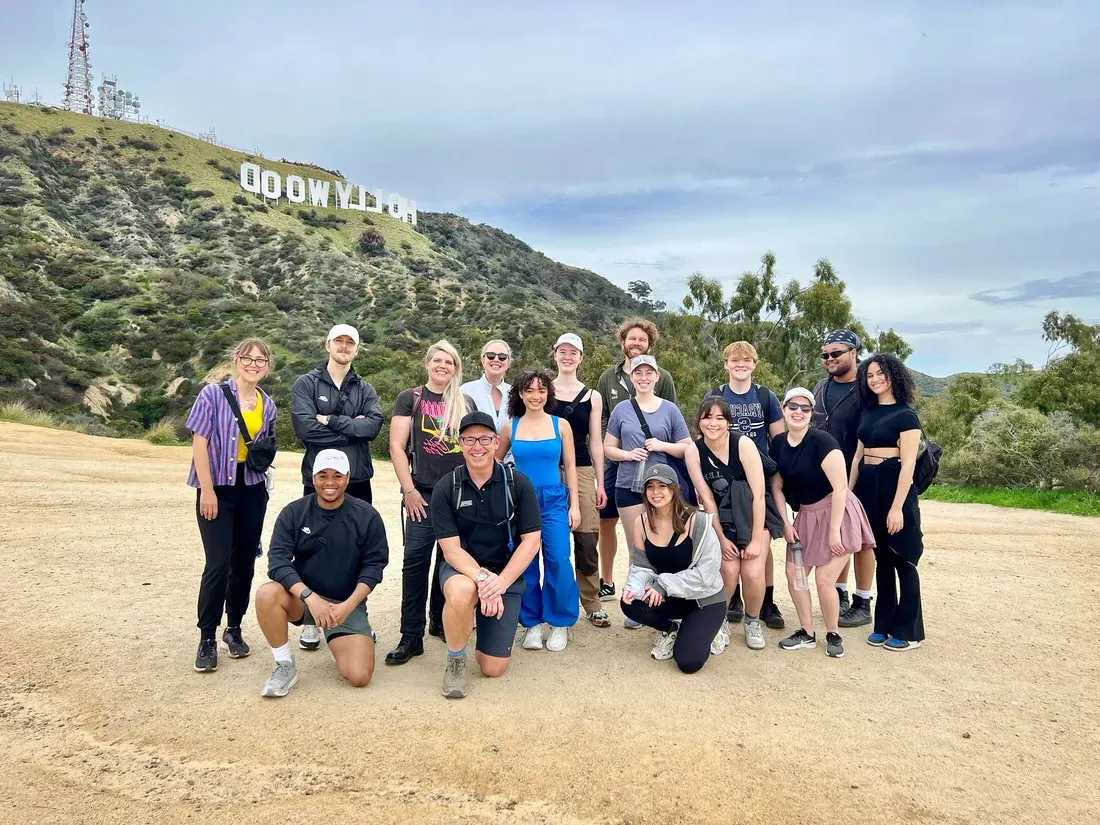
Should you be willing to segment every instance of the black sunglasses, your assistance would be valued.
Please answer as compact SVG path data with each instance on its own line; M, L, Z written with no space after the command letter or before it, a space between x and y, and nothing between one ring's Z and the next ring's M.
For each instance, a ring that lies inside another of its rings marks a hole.
M788 410L795 411L801 411L805 413L812 412L813 409L812 405L806 405L789 402L785 406Z
M834 360L851 351L852 350L837 350L839 351L822 352L820 355L822 361L827 360L834 359Z
M491 361L496 360L502 361L507 361L510 357L509 353L503 353L485 352L482 357L486 358Z

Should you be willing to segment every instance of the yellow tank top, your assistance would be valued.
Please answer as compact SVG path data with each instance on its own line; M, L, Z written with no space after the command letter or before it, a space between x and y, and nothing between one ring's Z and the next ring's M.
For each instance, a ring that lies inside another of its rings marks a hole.
M262 426L263 420L263 397L257 390L257 402L254 410L250 411L246 411L242 409L242 415L249 433L251 439L255 439ZM244 440L238 435L238 441L237 462L242 464L246 459L248 450Z

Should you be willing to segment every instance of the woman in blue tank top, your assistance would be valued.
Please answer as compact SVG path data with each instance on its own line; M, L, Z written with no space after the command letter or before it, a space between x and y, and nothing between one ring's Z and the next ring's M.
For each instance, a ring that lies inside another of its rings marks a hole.
M568 640L568 628L577 623L579 592L570 559L570 531L580 524L576 463L571 428L547 412L555 405L553 383L549 374L541 370L527 370L517 379L509 396L510 428L501 433L497 457L502 458L511 450L517 471L528 477L536 489L543 521L541 553L534 558L525 573L526 590L521 601L520 624L527 629L522 645L526 650L543 648L542 623L551 626L546 648L552 651L564 651ZM540 580L539 556L545 569Z

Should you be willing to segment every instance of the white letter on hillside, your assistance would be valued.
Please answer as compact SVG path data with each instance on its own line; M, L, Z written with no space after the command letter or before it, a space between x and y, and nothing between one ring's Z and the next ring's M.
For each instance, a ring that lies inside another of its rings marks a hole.
M261 175L261 192L264 197L277 200L281 197L281 176L275 172L268 170L264 170Z
M407 218L410 223L415 226L417 223L417 216L416 201L411 199L407 201Z
M294 175L289 175L286 180L286 194L287 198L290 202L299 204L305 202L305 181L300 176Z
M366 206L365 211L378 213L382 213L382 207L384 195L381 189L376 189L375 196L375 206Z
M243 162L240 168L240 185L245 191L256 194L260 193L260 179L261 169L257 164L249 162Z
M341 181L336 181L337 197L337 207L343 209L348 209L354 185Z
M329 199L330 185L328 181L319 181L309 178L308 183L310 204L314 206L328 207Z
M367 211L367 200L368 194L364 187L360 186L359 189L359 199L357 203L352 203L350 208L360 211Z

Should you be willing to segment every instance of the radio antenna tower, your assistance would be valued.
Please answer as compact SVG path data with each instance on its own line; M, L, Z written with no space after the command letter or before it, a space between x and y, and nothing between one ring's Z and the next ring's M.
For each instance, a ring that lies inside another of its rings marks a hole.
M73 14L69 47L68 68L64 89L63 108L70 111L92 114L92 87L93 79L89 57L88 20L83 8L85 0L73 0Z

